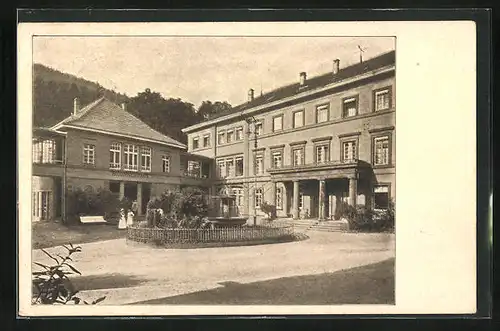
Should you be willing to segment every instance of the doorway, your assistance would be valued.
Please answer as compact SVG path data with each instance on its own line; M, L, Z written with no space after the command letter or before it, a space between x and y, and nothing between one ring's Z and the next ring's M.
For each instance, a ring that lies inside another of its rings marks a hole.
M147 183L143 183L142 186L142 193L141 210L141 214L144 215L146 214L147 209L147 205L150 199L151 195L151 184Z
M124 185L124 197L131 201L135 201L137 198L137 183L130 182L126 182Z

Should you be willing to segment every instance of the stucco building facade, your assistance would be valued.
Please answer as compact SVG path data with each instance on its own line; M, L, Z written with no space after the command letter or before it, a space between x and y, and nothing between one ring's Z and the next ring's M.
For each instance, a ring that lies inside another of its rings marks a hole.
M47 220L65 218L65 193L78 189L93 191L100 189L107 189L116 194L120 199L124 197L138 201L138 215L144 214L147 203L152 196L158 195L167 190L177 190L184 186L193 186L205 188L208 192L212 161L202 156L187 153L185 145L154 130L125 110L125 105L118 106L104 97L84 107L80 107L78 99L75 99L73 114L51 128L40 128L33 130L33 140L32 215L34 220Z
M247 102L234 108L230 112L219 114L203 122L184 129L188 136L188 152L214 160L212 187L213 194L220 190L230 191L235 196L240 214L245 216L264 215L259 208L263 200L277 207L277 217L332 219L340 201L353 205L364 205L373 209L387 209L390 200L395 200L395 168L396 164L395 133L395 52L389 52L356 64L341 68L339 60L334 60L332 71L309 79L306 73L300 73L297 82L256 97L253 90L249 89Z

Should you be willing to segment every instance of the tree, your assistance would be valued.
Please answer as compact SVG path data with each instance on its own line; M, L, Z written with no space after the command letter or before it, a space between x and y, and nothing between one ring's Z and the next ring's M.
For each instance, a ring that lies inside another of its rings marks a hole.
M148 88L141 92L134 97L130 99L128 110L134 115L159 132L182 142L187 142L185 134L180 130L185 127L198 123L199 119L194 107L191 103L185 102L178 98L173 98L165 99L160 93L152 91Z
M216 101L217 102L213 103L210 101L203 101L201 105L199 107L197 111L197 113L201 120L206 120L212 116L216 114L218 114L229 111L233 108L232 107L231 105L225 101L224 102Z

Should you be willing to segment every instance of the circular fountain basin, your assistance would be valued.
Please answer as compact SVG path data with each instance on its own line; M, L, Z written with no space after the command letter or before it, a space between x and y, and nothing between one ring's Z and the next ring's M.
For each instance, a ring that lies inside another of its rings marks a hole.
M231 226L240 226L246 223L248 218L244 217L208 217L209 222L216 226L220 226L224 227Z

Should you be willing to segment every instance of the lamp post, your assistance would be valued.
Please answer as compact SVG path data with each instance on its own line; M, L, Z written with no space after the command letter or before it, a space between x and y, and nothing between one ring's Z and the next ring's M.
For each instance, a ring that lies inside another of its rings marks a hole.
M247 122L248 126L247 134L249 138L248 140L250 140L250 135L253 134L253 145L255 150L257 147L257 132L255 127L256 119L252 116L249 117L244 120ZM254 182L253 193L253 224L255 225L257 224L256 201L256 175L257 174L253 173ZM251 153L250 143L248 145L248 152L249 158ZM253 171L255 171L256 166L256 162L255 158L253 158L254 162L253 165L254 163Z

